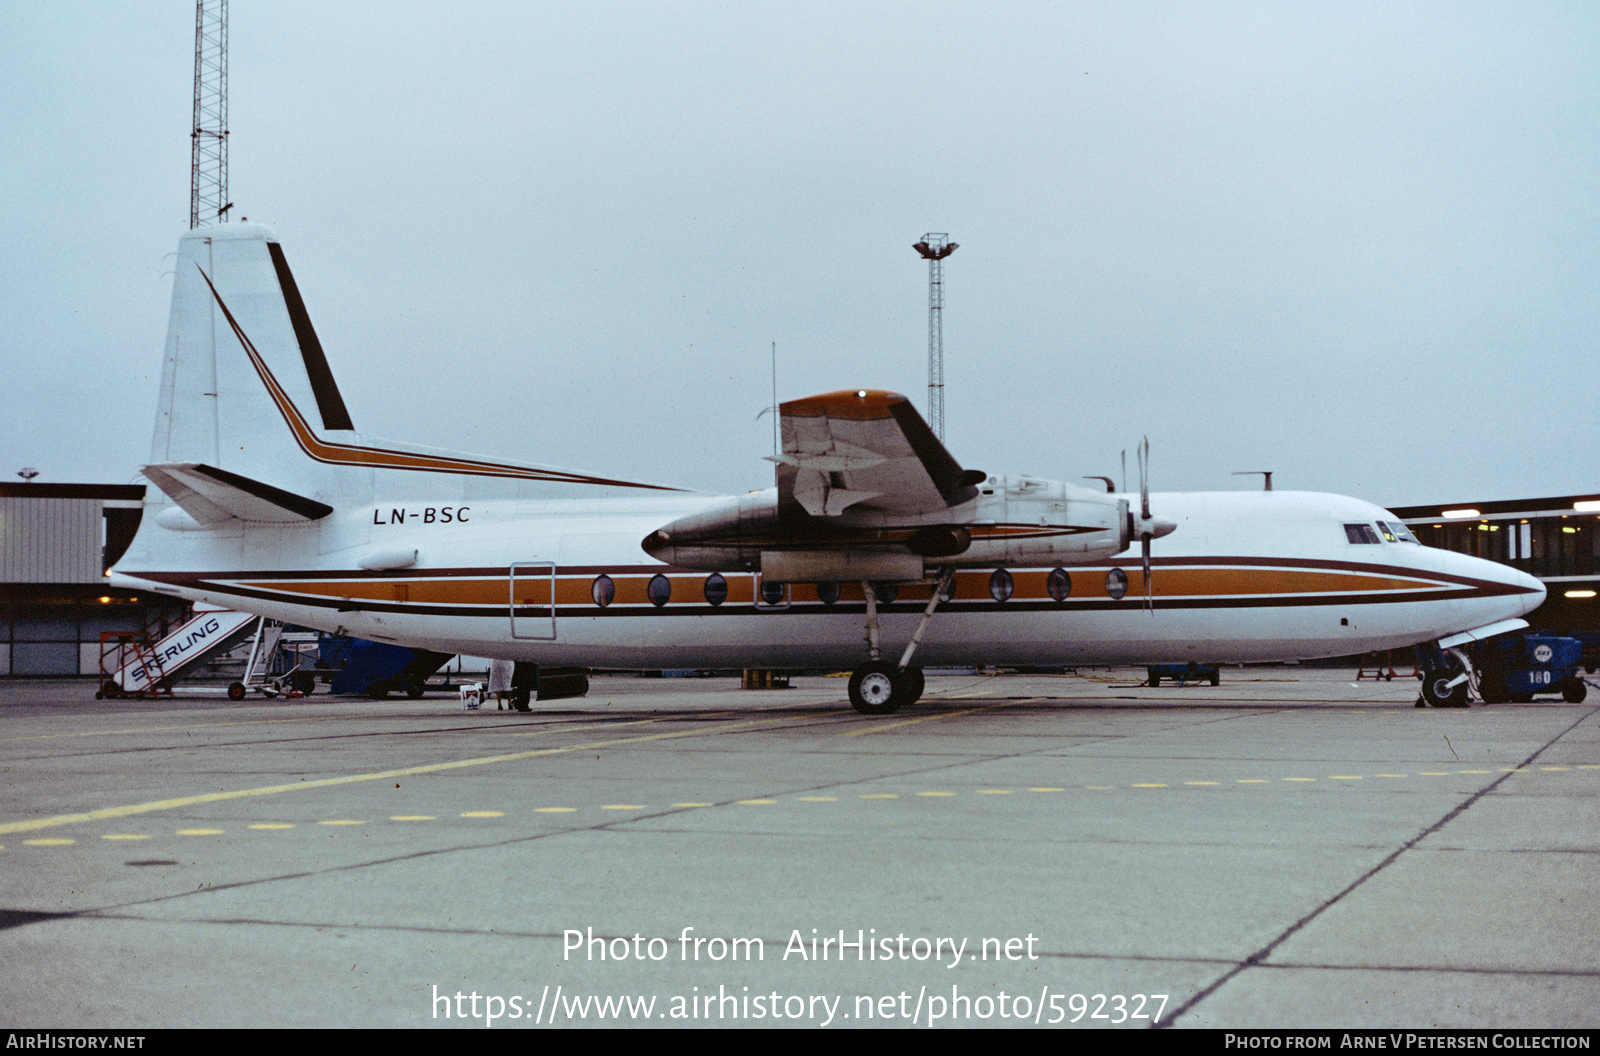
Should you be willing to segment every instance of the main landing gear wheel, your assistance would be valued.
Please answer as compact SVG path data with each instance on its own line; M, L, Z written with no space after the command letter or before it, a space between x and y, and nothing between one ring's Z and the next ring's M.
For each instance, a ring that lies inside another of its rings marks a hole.
M872 661L855 670L852 674L849 684L849 697L853 707L859 712L866 715L880 715L892 713L901 706L903 694L909 683L909 678L892 664L880 661Z
M853 673L850 681L849 694L852 705L858 712L868 715L889 714L920 699L925 687L925 675L920 667L901 669L887 662L874 661L864 665Z

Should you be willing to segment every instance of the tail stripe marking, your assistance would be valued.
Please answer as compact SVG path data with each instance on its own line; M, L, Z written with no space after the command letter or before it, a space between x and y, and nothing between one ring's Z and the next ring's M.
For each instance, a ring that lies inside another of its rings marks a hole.
M210 279L197 265L213 296L301 448L311 459L328 464L522 479L671 491L681 490L671 487L452 457L404 452L324 441L315 434L270 370L248 336L237 322Z

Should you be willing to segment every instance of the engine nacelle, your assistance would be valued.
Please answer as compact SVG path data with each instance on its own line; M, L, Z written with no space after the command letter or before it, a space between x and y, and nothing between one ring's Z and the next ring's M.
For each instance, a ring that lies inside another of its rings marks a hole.
M641 544L649 555L675 566L711 571L757 571L778 581L873 579L916 580L938 567L1024 567L1087 563L1119 554L1128 548L1132 535L1129 500L1058 482L1026 477L990 477L979 488L979 494L956 507L910 519L853 508L836 517L814 517L795 506L781 509L777 488L737 497L709 510L673 521L647 536Z

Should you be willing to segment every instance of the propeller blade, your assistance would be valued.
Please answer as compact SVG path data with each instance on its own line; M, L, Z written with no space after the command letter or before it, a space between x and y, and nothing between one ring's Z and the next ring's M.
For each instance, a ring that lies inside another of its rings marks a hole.
M1151 516L1148 481L1149 440L1145 436L1138 451L1139 461L1142 516L1147 522Z

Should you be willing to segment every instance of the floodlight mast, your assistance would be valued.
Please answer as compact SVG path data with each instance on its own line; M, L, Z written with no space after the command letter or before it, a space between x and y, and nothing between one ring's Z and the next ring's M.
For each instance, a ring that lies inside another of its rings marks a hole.
M931 232L923 235L923 240L912 245L929 264L929 354L928 365L929 387L928 410L929 423L936 437L944 441L944 395L942 333L942 261L958 248L957 243L947 241L948 234Z
M227 36L227 0L197 0L195 47L194 103L192 130L191 202L190 228L222 220L233 204L228 201Z

